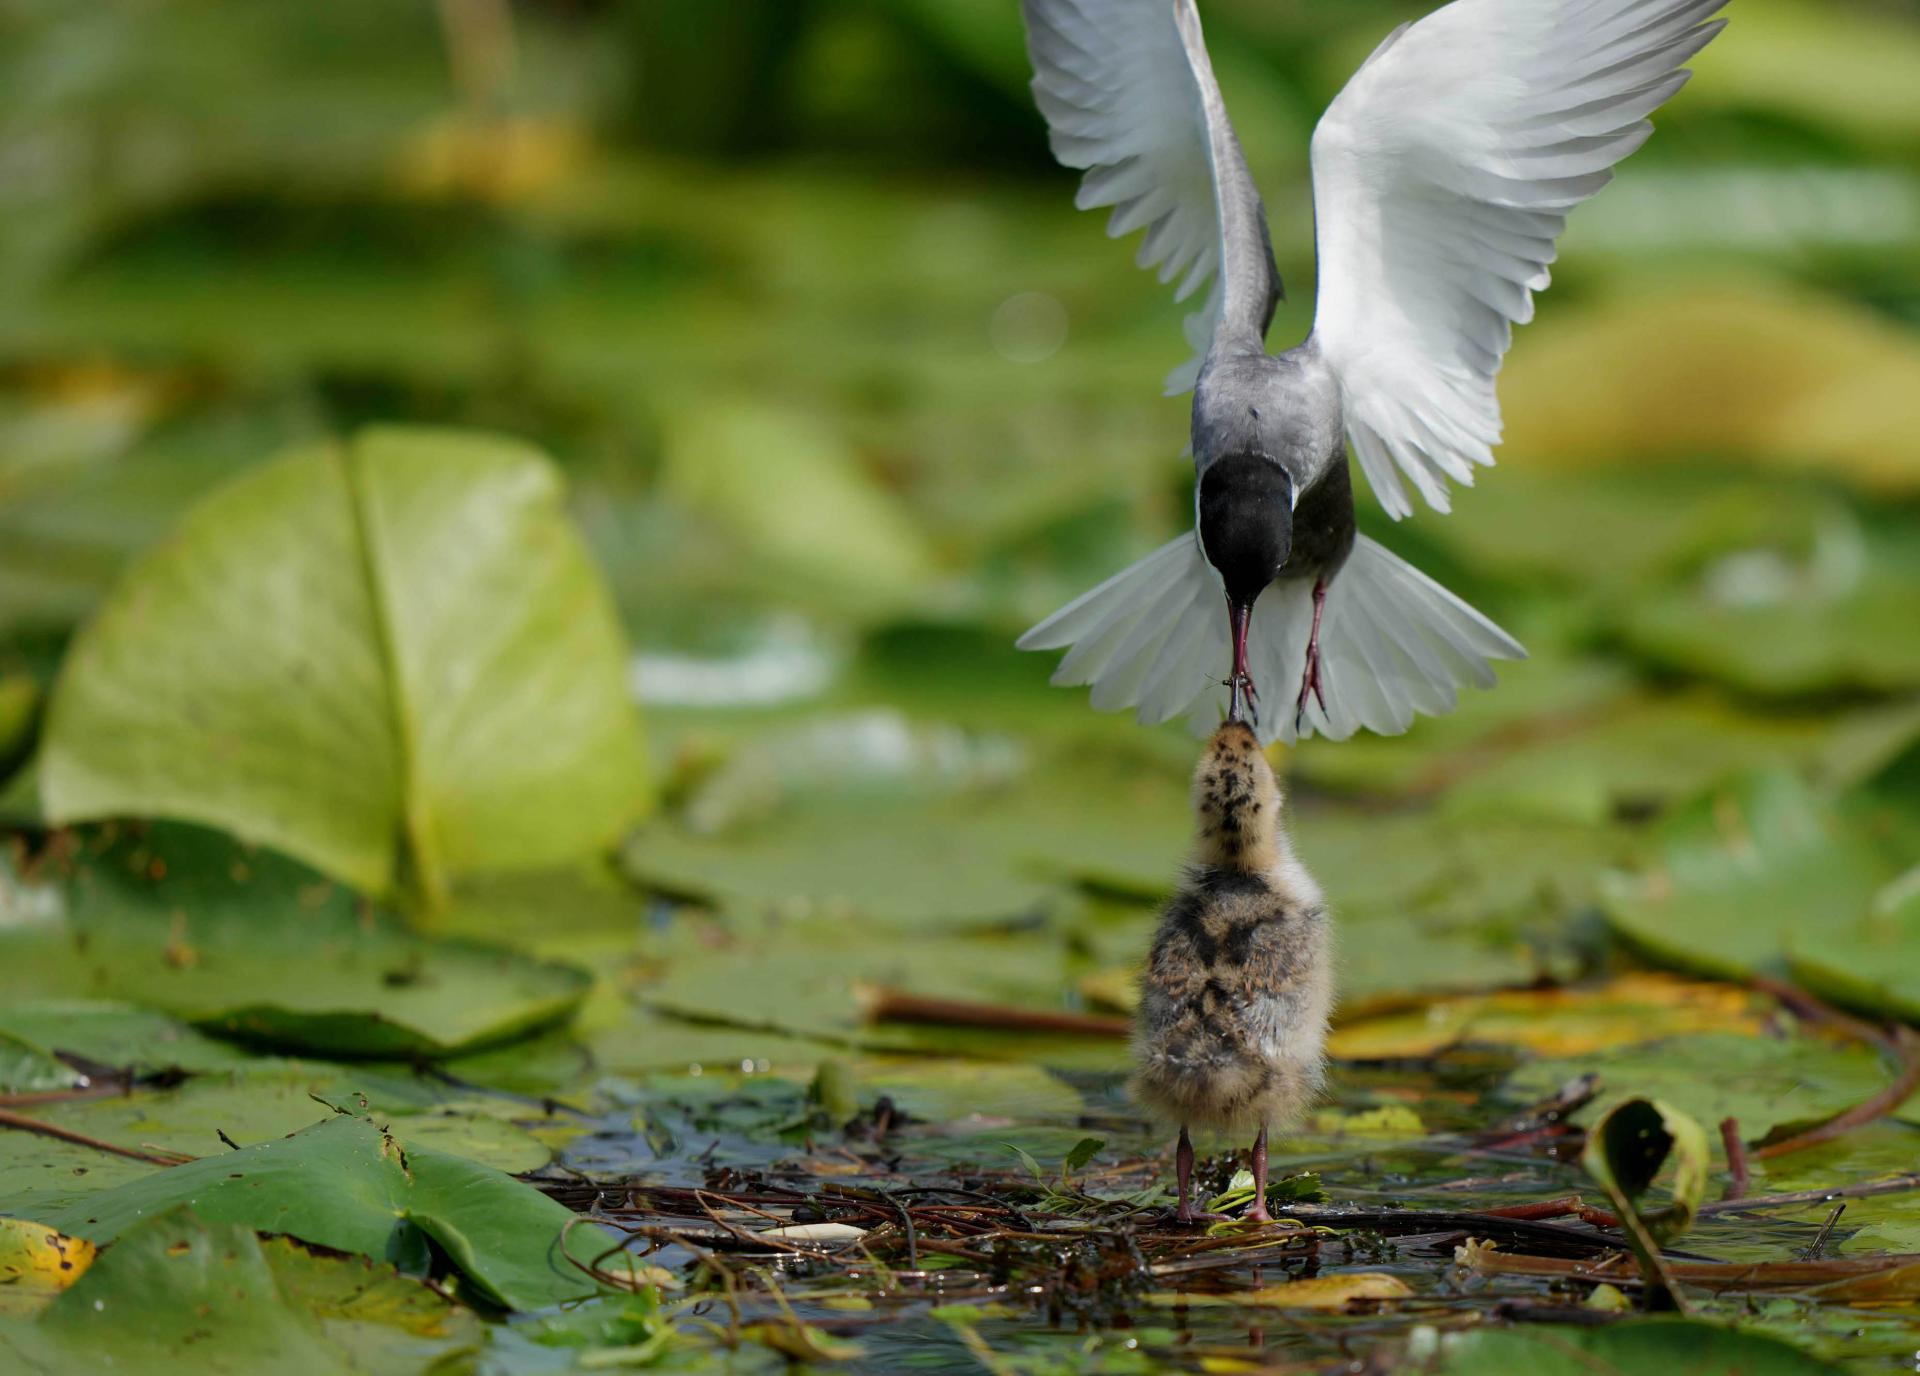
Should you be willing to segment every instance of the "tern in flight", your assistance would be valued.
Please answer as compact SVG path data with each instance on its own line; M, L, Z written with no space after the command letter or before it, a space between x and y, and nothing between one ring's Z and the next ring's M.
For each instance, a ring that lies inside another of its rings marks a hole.
M1462 684L1492 685L1491 660L1524 657L1520 645L1485 616L1354 528L1349 446L1380 504L1395 520L1412 513L1409 484L1437 511L1449 510L1449 479L1469 486L1502 434L1495 382L1515 324L1529 321L1567 219L1652 132L1647 117L1686 83L1684 64L1725 25L1712 17L1728 0L1457 0L1387 35L1324 113L1310 141L1319 291L1311 331L1300 345L1271 356L1264 340L1282 292L1260 200L1220 95L1192 0L1023 0L1036 97L1060 162L1086 171L1076 204L1111 208L1110 236L1146 230L1137 259L1186 298L1212 280L1203 307L1185 321L1195 357L1168 377L1170 395L1191 388L1196 527L1072 602L1022 636L1022 649L1069 649L1053 682L1089 686L1097 709L1133 708L1150 724L1187 712L1200 733L1255 707L1255 685L1287 687L1283 711L1257 713L1259 739L1404 732L1415 714L1450 711Z

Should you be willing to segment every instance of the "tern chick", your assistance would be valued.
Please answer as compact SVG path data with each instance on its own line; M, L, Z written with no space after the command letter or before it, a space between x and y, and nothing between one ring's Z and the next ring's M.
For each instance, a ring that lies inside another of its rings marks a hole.
M1160 919L1143 982L1134 1035L1136 1071L1129 1087L1137 1101L1157 1116L1180 1126L1176 1160L1181 1222L1197 1219L1190 1197L1193 1156L1190 1127L1257 1133L1253 1149L1255 1196L1245 1218L1266 1221L1267 1129L1295 1121L1322 1088L1325 1042L1332 991L1329 924L1320 890L1293 855L1282 821L1280 788L1250 726L1231 719L1214 733L1194 775L1193 800L1199 832L1189 874Z

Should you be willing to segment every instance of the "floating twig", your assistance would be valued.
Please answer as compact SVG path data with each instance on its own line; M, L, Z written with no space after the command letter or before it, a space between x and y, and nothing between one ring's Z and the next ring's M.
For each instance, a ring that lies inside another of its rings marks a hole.
M930 997L881 986L858 985L854 991L867 1021L890 1021L990 1028L1014 1031L1124 1037L1132 1032L1129 1019L1105 1015L1036 1009L971 1000Z
M132 1148L104 1141L65 1127L35 1119L4 1109L0 1109L0 1128L9 1128L41 1135L92 1149L164 1167L176 1166L197 1159L190 1155L153 1148Z
M1758 1159L1770 1159L1802 1150L1833 1140L1856 1128L1877 1120L1901 1105L1920 1087L1920 1036L1903 1026L1896 1026L1886 1038L1876 1038L1874 1044L1884 1046L1901 1060L1901 1070L1895 1081L1870 1099L1812 1128L1783 1140L1762 1145L1751 1154Z

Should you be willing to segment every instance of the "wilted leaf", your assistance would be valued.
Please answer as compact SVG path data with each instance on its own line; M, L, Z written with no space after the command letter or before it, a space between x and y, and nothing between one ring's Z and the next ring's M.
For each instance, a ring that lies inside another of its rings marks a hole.
M1456 1044L1486 1044L1522 1047L1551 1056L1564 1057L1661 1038L1715 1031L1758 1034L1766 1025L1758 997L1738 987L1680 979L1655 973L1631 973L1595 987L1517 989L1428 1000L1416 1008L1360 1016L1337 1025L1329 1041L1329 1052L1342 1060L1428 1057Z
M71 649L50 708L40 778L48 814L59 822L119 815L161 815L208 823L274 845L372 893L394 890L404 867L430 899L440 897L449 874L556 863L606 844L633 819L645 795L644 771L619 634L600 584L560 509L557 478L537 452L503 439L437 430L373 429L344 449L309 450L253 470L196 506L171 540L137 564Z
M1661 1101L1636 1098L1617 1103L1589 1131L1581 1162L1608 1193L1618 1211L1624 1210L1643 1224L1656 1244L1678 1236L1687 1231L1704 1196L1709 1166L1709 1146L1703 1127L1685 1114ZM1660 1210L1642 1208L1642 1197L1669 1163L1674 1170L1669 1183L1670 1203Z
M1220 1293L1161 1293L1148 1296L1155 1305L1192 1307L1216 1305L1292 1309L1342 1311L1355 1302L1378 1302L1409 1298L1415 1293L1400 1278L1383 1273L1351 1272L1301 1279L1251 1290Z
M1909 332L1865 306L1836 297L1749 281L1678 291L1664 288L1624 295L1588 311L1556 313L1514 356L1500 386L1508 437L1501 456L1516 469L1573 463L1613 469L1643 493L1642 510L1656 523L1667 520L1654 496L1666 478L1650 461L1665 457L1693 464L1701 454L1733 454L1780 469L1830 471L1888 491L1912 491L1916 475L1908 437L1920 426L1920 351ZM1751 34L1744 20L1715 45L1715 59L1733 55ZM1780 71L1801 70L1803 47L1779 52ZM1601 559L1609 541L1598 527L1580 542ZM1854 385L1863 377L1874 380L1870 391Z
M33 1315L81 1277L95 1259L96 1247L84 1239L65 1236L55 1229L25 1218L0 1217L0 1316Z

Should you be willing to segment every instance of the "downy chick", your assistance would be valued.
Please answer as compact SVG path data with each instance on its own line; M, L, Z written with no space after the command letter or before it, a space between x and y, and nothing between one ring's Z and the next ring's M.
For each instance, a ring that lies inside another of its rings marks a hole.
M1294 857L1280 818L1282 799L1277 781L1249 725L1230 719L1211 737L1194 776L1192 797L1199 831L1189 873L1160 919L1143 982L1134 1035L1136 1072L1129 1086L1138 1103L1180 1127L1176 1159L1180 1222L1196 1219L1190 1197L1193 1156L1189 1127L1258 1132L1253 1149L1255 1197L1244 1217L1266 1221L1267 1128L1295 1121L1321 1089L1332 980L1329 924L1319 888Z

